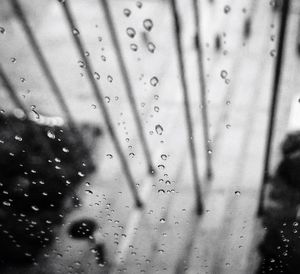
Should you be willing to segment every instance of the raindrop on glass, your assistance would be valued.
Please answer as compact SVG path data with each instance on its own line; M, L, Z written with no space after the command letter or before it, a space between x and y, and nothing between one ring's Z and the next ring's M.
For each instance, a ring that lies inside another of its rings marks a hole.
M136 34L136 31L132 28L130 27L126 29L127 36L128 35L130 38L134 38Z
M155 126L155 130L158 135L162 135L163 131L163 127L159 124Z
M154 76L154 78L153 76L150 80L150 84L155 87L155 85L156 87L159 82L158 78Z
M153 27L153 23L151 19L146 19L143 21L143 25L144 27L147 31L151 31L151 30Z
M127 17L129 17L131 13L131 10L126 8L123 10L124 15Z
M156 48L156 46L151 42L150 41L147 45L148 51L152 53L154 53L154 52Z
M231 7L229 5L225 5L224 10L225 15L226 14L230 12L231 11Z
M224 79L227 77L228 73L226 70L222 70L220 74L221 78Z
M79 30L75 28L73 28L72 31L73 35L77 35L76 36L80 34Z

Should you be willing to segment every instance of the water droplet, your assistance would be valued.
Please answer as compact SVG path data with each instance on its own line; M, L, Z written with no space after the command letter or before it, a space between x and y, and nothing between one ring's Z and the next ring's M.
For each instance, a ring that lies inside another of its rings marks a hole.
M226 70L222 70L220 74L221 78L224 79L227 77L228 73Z
M138 48L137 44L133 43L131 44L130 45L131 50L136 51L138 50Z
M90 190L86 190L84 191L88 194L92 194L94 193Z
M110 75L108 75L107 78L108 82L112 83L111 82L113 81L113 77Z
M111 154L106 154L106 156L110 159L114 158L113 157L113 155Z
M159 189L158 192L158 194L165 194L165 190L163 189Z
M229 129L231 128L231 125L230 124L226 124L226 128Z
M129 157L132 158L134 158L135 154L131 152L130 154L129 152Z
M12 57L11 59L10 57L10 61L15 64L16 62L16 58Z
M158 167L160 170L164 170L165 168L165 166L161 164L159 165L158 166Z
M11 207L11 203L7 201L3 201L2 204L9 207L10 205Z
M136 31L132 28L130 27L126 29L127 34L130 38L134 38L136 34Z
M162 154L161 157L162 160L166 160L167 159L167 155L166 154Z
M5 30L6 32L5 28L1 27L0 28L0 32L1 34L5 34Z
M225 15L226 14L230 12L231 11L231 7L229 5L225 5L224 10Z
M154 106L154 110L155 112L159 112L159 107L158 106Z
M154 52L156 48L156 46L151 42L150 41L147 45L148 51L152 53L154 53Z
M276 50L274 49L270 51L270 53L271 57L275 57L276 55Z
M62 150L63 152L68 153L69 151L67 148L63 147Z
M136 5L138 8L142 8L142 4L143 6L142 2L138 1L137 0Z
M165 223L167 221L163 218L161 218L160 221L160 223Z
M51 139L55 139L55 135L52 131L48 130L47 132L47 136Z
M155 85L156 87L159 82L158 78L154 76L150 79L150 84L155 87Z
M153 27L153 23L151 19L146 19L143 21L143 25L144 27L147 31L151 31L151 30Z
M76 36L80 34L79 30L77 28L73 28L72 31L73 35L77 35Z
M206 152L208 152L208 154L212 154L212 150L210 149Z
M93 104L90 106L94 109L96 109L96 105L94 104Z
M127 17L129 17L131 13L131 10L126 8L123 10L124 15Z
M108 104L110 101L110 97L106 96L105 95L105 100Z
M32 210L37 211L39 211L39 208L37 206L33 205L31 206Z
M236 191L234 192L236 196L240 196L241 194L241 192L240 191Z
M163 127L159 124L155 126L155 130L158 135L162 135L163 131Z
M15 140L22 142L20 141L22 141L22 137L21 137L17 135L15 136Z
M84 177L85 175L81 172L79 170L78 174L80 177Z
M100 80L100 74L98 72L94 72L94 77L96 80Z

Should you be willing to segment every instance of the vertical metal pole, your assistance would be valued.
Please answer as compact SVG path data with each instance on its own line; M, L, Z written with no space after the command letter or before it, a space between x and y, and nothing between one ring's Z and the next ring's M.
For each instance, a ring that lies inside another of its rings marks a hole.
M76 127L75 122L67 105L62 95L62 93L55 80L49 67L38 43L29 24L21 6L18 0L11 0L11 4L15 13L23 28L27 36L34 53L50 85L52 90L60 105L67 118L71 128L75 129Z
M209 123L207 106L206 85L204 73L203 54L201 43L200 26L199 11L199 7L198 0L193 0L193 4L194 16L196 28L195 40L195 44L197 51L198 64L199 76L200 92L202 105L201 106L202 117L203 127L203 131L205 146L206 168L207 168L206 172L206 176L209 181L212 177L212 154L210 153L211 149L209 133Z
M171 4L172 12L174 20L175 33L176 43L176 47L178 58L181 82L184 100L184 108L187 128L189 148L191 157L193 177L195 194L196 196L196 211L197 215L201 215L203 212L203 207L202 202L200 182L198 170L197 158L195 148L193 127L192 123L192 119L190 111L190 105L186 80L185 71L181 41L181 32L178 12L177 11L176 4L175 0L171 0Z
M285 39L286 29L288 18L290 0L284 0L281 13L280 25L278 41L278 52L276 57L276 61L274 75L274 79L272 91L272 96L269 117L266 145L264 164L263 174L262 179L262 185L260 193L258 209L257 215L260 216L264 213L263 203L266 184L269 178L270 174L270 156L272 145L274 129L277 106L278 96L280 84L283 59L283 52Z
M148 168L149 173L153 175L154 173L154 168L150 151L146 139L143 126L138 112L137 105L129 75L125 63L118 38L114 22L113 21L112 14L107 0L100 0L100 4L101 3L104 10L105 17L109 28L110 33L113 43L117 56L118 62L119 62L122 75L124 81L127 94L133 113L134 119L136 123L139 137L141 141L145 157L147 162Z
M60 3L62 6L63 11L68 22L70 28L73 34L73 39L78 51L86 66L86 69L88 76L94 95L100 106L100 115L103 115L109 133L111 137L116 150L120 158L121 164L123 168L128 183L133 195L135 202L136 208L142 208L143 205L136 188L135 183L125 156L124 155L120 143L114 130L112 122L109 113L107 109L103 98L101 89L98 86L95 79L94 79L92 67L89 61L85 55L84 47L82 42L79 36L80 35L78 30L75 26L75 21L72 14L70 9L66 1Z

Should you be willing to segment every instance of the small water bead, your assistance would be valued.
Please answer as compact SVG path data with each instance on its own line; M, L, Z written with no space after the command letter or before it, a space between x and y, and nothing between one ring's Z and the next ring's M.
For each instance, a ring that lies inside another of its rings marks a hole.
M84 191L88 194L92 194L94 193L90 190L86 190Z
M158 194L165 194L165 190L163 189L159 189L158 192Z
M158 166L158 167L160 170L164 170L165 168L165 166L161 164L159 165Z
M270 53L271 57L275 57L276 55L276 50L274 49L270 51Z
M234 192L236 196L240 196L241 194L241 192L240 191L236 191Z
M100 80L100 74L98 72L94 72L94 79L99 80Z
M224 9L224 13L227 14L231 11L231 7L229 5L225 5Z
M79 30L77 28L73 28L72 31L73 35L77 36L78 35L80 34Z
M1 34L5 34L6 31L4 27L0 27L0 32Z
M230 84L230 79L225 79L225 83L228 84Z
M232 128L231 127L231 125L230 124L226 124L225 128L226 127L228 129Z
M159 82L158 78L155 76L153 76L150 80L150 84L155 87L156 87Z
M69 151L69 149L65 148L64 146L62 149L63 152L68 153Z
M108 75L107 78L108 82L112 83L111 82L113 81L113 77L110 75Z
M161 218L160 221L160 223L165 223L167 221L163 218Z
M224 79L227 77L228 73L226 70L222 70L220 74L221 78Z
M21 137L17 135L13 138L16 138L14 139L20 142L22 141L22 137Z
M159 107L158 106L154 106L154 110L155 112L159 112Z
M51 139L55 139L55 135L52 131L48 130L47 132L47 136Z
M20 80L23 84L26 80L24 77L21 77Z
M133 43L130 44L130 49L133 51L137 51L138 49L138 48L137 44Z
M104 61L106 61L106 56L102 55L101 56L102 61L106 62Z
M137 1L136 4L137 7L141 9L143 4L141 3L143 2Z
M167 155L166 154L162 154L161 157L162 160L166 160L167 159Z
M208 154L212 154L212 150L210 148L207 152Z
M85 68L85 63L82 61L80 60L76 63L78 63L80 68Z
M151 31L151 30L153 27L153 23L151 19L146 19L143 21L143 25L144 27L147 31Z
M33 205L32 204L31 209L35 211L39 211L39 208L37 206Z
M15 64L16 62L16 58L12 57L11 59L10 57L10 61Z
M157 100L159 99L159 95L154 95L154 99Z
M147 44L147 48L149 52L154 53L154 52L156 48L157 47L153 44L155 43L150 42Z
M155 130L158 135L162 135L163 131L163 127L159 124L155 126Z
M127 8L126 7L123 11L123 14L127 17L129 17L131 14L131 10Z
M131 152L130 154L129 152L129 157L132 158L134 158L135 154Z
M106 96L104 98L107 103L110 103L110 97Z
M111 158L112 160L113 156L112 154L106 154L106 158L107 156L110 160Z
M128 35L130 38L134 38L136 34L136 31L132 28L130 27L126 29L127 36Z

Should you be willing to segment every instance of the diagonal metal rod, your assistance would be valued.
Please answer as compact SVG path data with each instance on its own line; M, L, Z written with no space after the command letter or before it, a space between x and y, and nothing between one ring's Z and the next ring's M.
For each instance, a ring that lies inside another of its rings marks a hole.
M272 91L272 96L269 116L267 136L265 153L264 166L262 180L262 184L260 192L258 210L257 215L259 216L263 215L264 211L263 204L265 190L267 182L270 176L270 156L272 145L274 130L276 112L277 108L279 88L280 88L281 75L283 60L283 54L285 38L287 22L288 22L288 17L290 0L284 0L281 13L279 34L278 41L278 52L276 57L276 61L274 75L274 79Z
M94 95L100 106L100 115L103 115L107 128L116 150L120 158L121 164L128 182L129 186L134 198L136 207L142 209L143 205L136 188L134 180L125 156L122 150L121 146L114 129L109 113L107 109L103 98L101 89L99 88L93 75L92 67L90 63L85 54L84 47L80 37L78 36L80 35L78 29L74 27L76 24L68 4L66 1L60 3L65 16L71 30L73 34L73 39L78 51L86 66L86 69L88 76Z
M115 24L114 25L112 14L107 0L99 0L100 4L102 5L112 40L116 53L118 61L119 62L122 75L124 81L127 94L133 113L134 119L137 126L138 132L139 137L141 141L145 157L147 162L148 168L149 173L153 175L154 173L154 168L152 159L150 151L146 139L143 126L138 112L137 105L129 75L124 59L120 45L117 35Z
M68 121L73 129L77 128L76 127L74 118L72 116L67 104L57 83L54 78L47 62L44 56L31 28L29 24L22 8L18 0L11 0L11 4L15 13L23 28L27 36L34 53L41 67L42 68L52 90L68 120Z
M176 0L171 0L171 4L172 12L174 23L176 44L176 48L178 59L180 74L182 88L184 100L184 107L186 123L188 136L188 141L191 159L194 185L194 189L196 197L196 211L197 215L201 215L203 212L203 208L200 181L198 169L197 159L194 140L194 134L193 130L192 119L190 111L190 105L186 80L185 71L181 41L181 31L180 26L179 17L176 6Z
M197 51L198 67L200 88L201 102L202 102L201 107L202 118L203 128L203 133L205 145L206 168L207 168L206 172L206 176L209 181L213 177L212 168L212 158L210 141L209 124L208 112L207 107L206 84L204 73L203 53L201 39L200 30L199 7L198 0L193 0L193 5L195 25L196 25L195 44Z

